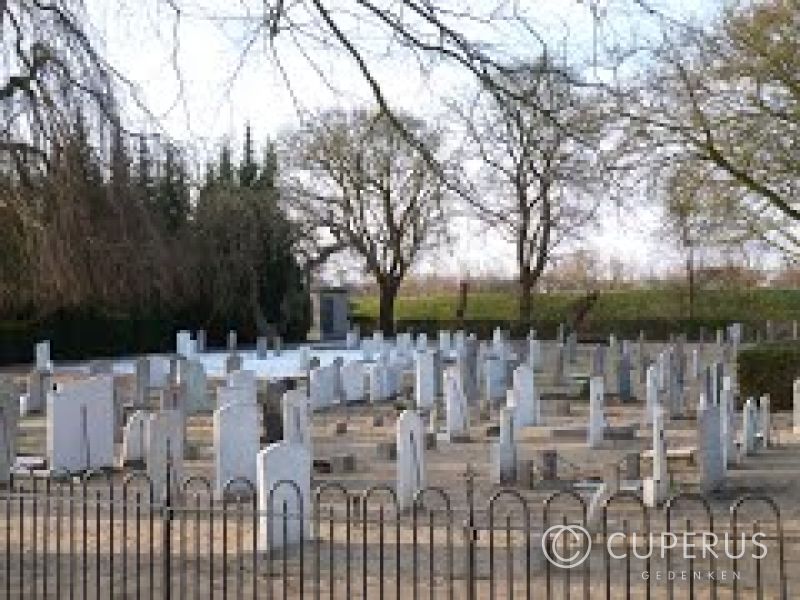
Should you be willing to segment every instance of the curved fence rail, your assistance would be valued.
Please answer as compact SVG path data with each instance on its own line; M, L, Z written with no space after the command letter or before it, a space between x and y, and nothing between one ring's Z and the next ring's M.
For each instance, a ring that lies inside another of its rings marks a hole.
M768 498L744 496L729 506L690 494L673 497L660 509L647 509L638 496L624 492L608 499L597 522L590 529L585 497L566 491L538 500L514 490L498 490L482 500L469 491L467 505L456 505L446 490L432 487L419 492L409 512L399 512L394 490L385 486L353 491L333 482L318 486L307 499L295 484L283 480L261 498L251 482L236 480L219 492L204 478L192 478L177 486L166 485L164 497L158 498L148 478L136 475L118 483L103 475L81 477L18 477L0 496L0 598L447 598L793 598L793 576L785 567L798 559L797 538L786 533L780 508Z

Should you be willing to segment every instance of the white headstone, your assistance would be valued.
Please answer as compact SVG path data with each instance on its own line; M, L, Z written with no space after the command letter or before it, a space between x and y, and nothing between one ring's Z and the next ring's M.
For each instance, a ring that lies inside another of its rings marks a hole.
M532 369L537 370L541 368L541 341L535 338L529 339L528 343L529 347L528 360L528 364Z
M255 399L252 394L252 389L244 387L235 387L228 385L220 386L216 389L217 398L215 411L229 404L255 404Z
M723 446L720 442L720 407L706 403L706 406L697 411L697 432L698 438L697 461L702 493L708 493L718 488L724 479L725 467L722 448Z
M752 398L748 398L743 407L742 414L742 444L741 448L744 456L752 455L755 451L755 446L757 427L755 406Z
M10 470L16 461L17 451L17 427L19 412L19 397L11 381L4 378L0 380L0 484L8 483L10 476Z
M35 344L35 368L40 371L52 372L53 368L50 356L50 341L43 341Z
M486 400L493 405L497 405L503 401L506 395L506 391L507 387L506 382L507 376L506 363L502 358L491 356L484 361L484 386Z
M363 362L357 361L350 361L342 366L340 371L341 375L341 382L344 399L346 403L360 402L366 400L366 373Z
M415 411L405 410L398 419L396 425L397 473L397 497L399 508L402 512L412 507L416 493L420 490L426 487L424 425L421 418Z
M734 407L734 397L730 377L723 378L723 384L720 396L720 443L722 451L723 464L727 467L735 456L735 424L733 419L735 414Z
M793 430L795 434L800 434L800 379L796 379L793 383Z
M663 420L663 409L659 407L654 411L652 428L653 434L652 463L652 477L643 480L643 501L645 505L651 508L658 506L665 500L668 490L669 482L667 464L666 444Z
M436 393L436 384L435 380L436 374L436 357L435 352L425 351L416 352L415 361L415 400L417 408L429 408L434 404Z
M227 483L238 478L244 478L254 486L256 485L256 458L260 447L259 414L258 406L254 403L237 402L222 406L215 411L213 419L215 464L216 470L216 489L218 494L222 494Z
M57 390L48 393L47 404L47 439L48 463L51 470L71 472L114 467L114 389L112 376L98 376L86 379L76 380L59 384Z
M182 379L186 381L187 401L187 413L192 414L211 410L211 405L207 387L207 377L202 363L194 360L188 360L183 365Z
M590 377L589 402L589 412L588 443L591 448L597 448L604 439L605 422L604 409L604 381L603 377Z
M499 440L492 446L492 482L496 484L504 484L513 482L516 478L516 430L519 426L516 422L517 411L512 407L503 407L500 412L500 431Z
M535 384L535 377L533 369L529 366L523 364L516 368L513 373L513 388L515 395L517 412L516 417L518 426L533 426L541 424L540 402L538 391Z
M448 356L451 350L451 336L450 331L446 330L440 330L438 335L439 349L443 356Z
M249 370L238 370L228 373L226 380L227 386L231 387L242 388L245 392L245 401L255 403L257 400L257 385L256 372ZM218 404L217 409L222 405Z
M426 332L422 332L418 334L416 342L416 347L417 351L422 352L428 351L428 338Z
M148 356L149 364L149 374L150 378L149 387L157 388L161 388L167 385L169 379L170 365L170 361L168 357L162 356Z
M346 335L346 348L352 350L358 349L361 343L359 333L353 330L349 330Z
M187 359L193 358L196 352L195 342L192 338L191 332L183 330L176 333L176 353L181 356Z
M450 438L457 435L466 435L468 432L468 419L466 398L463 391L460 380L458 370L453 367L448 367L445 373L445 395L446 423L447 433Z
M284 442L269 445L257 454L257 478L258 500L260 514L259 533L259 548L262 552L297 544L309 537L312 514L311 477L311 458L306 446Z
M156 499L162 499L166 491L167 474L169 474L171 493L179 492L183 483L184 473L183 457L184 453L184 424L182 415L177 411L168 410L150 414L146 429L146 458L147 474L153 486L154 495Z
M337 384L336 379L338 374L337 370L328 365L324 367L317 367L311 370L310 375L309 384L311 407L317 409L333 405L337 399L336 396Z
M653 423L653 416L659 405L658 400L659 391L658 390L658 377L657 368L655 365L651 365L647 368L646 375L646 423Z
M146 461L146 453L147 430L149 418L149 413L137 410L129 418L123 430L123 441L121 455L121 462L123 466L132 462Z
M282 402L283 430L284 441L305 446L309 449L309 453L314 453L310 450L312 441L309 419L309 402L305 395L299 390L289 390L283 395Z
M760 416L759 417L759 426L763 447L769 447L771 444L771 418L770 397L767 393L766 395L761 396L759 407Z

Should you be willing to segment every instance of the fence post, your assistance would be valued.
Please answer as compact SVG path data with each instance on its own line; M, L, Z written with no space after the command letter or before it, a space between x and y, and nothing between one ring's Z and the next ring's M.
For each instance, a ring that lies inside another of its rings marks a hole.
M466 495L468 510L468 517L464 527L464 533L466 549L465 555L466 561L465 569L466 587L466 594L467 600L477 600L476 585L476 568L475 545L477 537L477 532L475 526L474 485L475 474L470 463L468 464L464 473L466 488Z
M166 447L166 468L165 487L162 511L162 551L163 573L163 596L164 600L171 600L171 542L172 536L171 487L172 483L171 479L172 461L170 444L170 440L167 440Z

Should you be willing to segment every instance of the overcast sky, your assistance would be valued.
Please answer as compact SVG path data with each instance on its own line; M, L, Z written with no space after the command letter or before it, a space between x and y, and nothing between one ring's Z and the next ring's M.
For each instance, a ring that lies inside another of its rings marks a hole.
M184 0L184 8L179 21L163 0L128 0L122 3L92 0L87 5L112 63L135 85L140 97L167 135L192 148L198 157L214 149L225 137L238 149L245 123L249 122L257 139L277 136L281 130L297 123L302 113L335 106L373 105L373 97L354 64L340 53L315 45L308 37L303 44L309 55L305 57L294 49L288 35L277 44L281 69L262 35L244 53L247 9L257 10L262 0ZM506 11L517 10L532 22L550 50L590 69L593 53L593 35L596 31L601 58L604 46L653 33L630 0L608 0L605 17L595 22L586 1L569 0L507 0ZM438 66L424 72L396 47L391 54L368 26L352 22L350 32L360 36L361 45L375 52L370 58L387 96L393 105L435 121L443 116L443 101L468 90L471 82L465 74L449 66ZM680 258L658 233L659 214L642 198L636 198L623 210L607 205L596 228L587 231L581 244L604 261L617 258L642 273L665 268ZM452 247L429 259L423 269L457 274L514 273L513 250L476 222L464 222ZM476 33L509 53L537 55L542 50L529 35L511 26ZM717 4L711 0L654 0L650 2L670 13L707 18Z

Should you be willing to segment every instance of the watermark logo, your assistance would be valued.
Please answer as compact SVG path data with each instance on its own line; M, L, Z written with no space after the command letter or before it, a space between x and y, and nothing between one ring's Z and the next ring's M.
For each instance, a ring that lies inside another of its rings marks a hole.
M552 564L560 568L571 569L581 565L589 557L592 546L592 537L586 529L579 525L554 525L547 529L542 536L542 548L545 558ZM563 555L567 547L576 549L573 553L567 556ZM566 534L567 538L563 538Z

